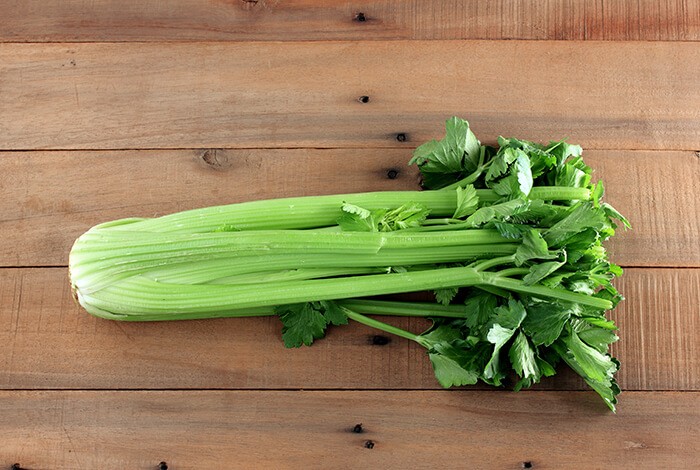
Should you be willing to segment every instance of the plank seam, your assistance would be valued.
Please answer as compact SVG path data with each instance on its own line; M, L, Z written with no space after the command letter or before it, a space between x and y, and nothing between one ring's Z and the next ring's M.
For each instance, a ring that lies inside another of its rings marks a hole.
M385 146L376 146L369 145L365 146L273 146L269 147L259 146L253 146L249 147L243 146L237 147L215 146L191 147L145 147L123 148L10 148L6 149L0 148L0 153L61 152L107 152L130 151L199 151L214 148L218 150L338 150L413 150L417 147L411 145ZM589 150L594 151L657 152L700 152L699 148L624 148L586 147L584 151Z
M486 392L493 393L573 393L596 393L591 389L524 389L518 392L506 389L490 389L486 388L466 389L420 388L329 388L324 388L52 388L48 389L36 388L0 388L0 394L6 392L44 392L51 393L74 392L123 392L127 393L134 392L247 392L253 393L260 392L401 392L409 392L478 393ZM622 394L631 393L700 393L700 389L622 389Z
M479 37L446 39L438 38L383 38L341 39L299 39L287 41L278 39L262 40L227 40L223 39L203 40L132 40L73 41L66 40L60 41L20 41L16 40L10 41L0 40L0 44L21 45L66 44L70 45L101 44L269 44L273 43L288 44L323 43L356 43L365 42L369 43L382 42L405 42L409 43L418 42L465 42L469 41L496 42L526 42L541 43L545 42L560 43L658 43L681 44L696 44L700 39L681 39L677 40L667 39L576 39L554 38L528 38L506 37L499 38Z

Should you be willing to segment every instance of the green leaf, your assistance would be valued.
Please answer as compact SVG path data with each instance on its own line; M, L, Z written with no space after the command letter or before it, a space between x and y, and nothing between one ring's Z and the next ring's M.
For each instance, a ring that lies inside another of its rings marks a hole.
M619 368L619 362L614 358L603 354L579 341L575 341L571 335L563 343L561 340L554 343L553 347L564 361L578 374L583 377L587 384L599 394L609 408L614 412L617 401L616 396L620 393L620 389L614 378L614 374ZM579 351L576 355L570 348L570 343L574 343L573 347ZM603 378L597 379L588 374L591 369L595 371L594 376ZM592 351L591 357L586 355ZM576 356L583 356L583 359Z
M502 237L509 239L515 240L522 239L524 234L531 229L528 225L521 224L517 224L505 222L495 221L493 224L495 229L497 230Z
M461 334L459 330L446 325L441 325L436 328L432 328L427 332L419 336L418 342L428 349L429 356L438 382L445 388L476 383L479 376L479 369L474 368L475 360L473 351L458 346L464 343L461 339Z
M445 325L441 325L436 328L432 328L427 332L420 335L420 343L430 349L440 342L451 342L460 338L461 336L458 329Z
M282 338L287 348L299 347L303 344L308 346L312 344L314 340L324 337L328 324L341 325L347 324L348 318L344 311L331 301L323 301L319 302L311 302L283 305L275 308L275 312L283 323Z
M512 216L528 209L529 205L529 202L522 199L514 199L509 201L480 208L474 213L466 219L466 223L473 227L477 227L483 224L490 222L495 219L503 220L507 220Z
M485 177L486 181L491 181L508 172L509 165L514 162L522 151L516 149L511 147L505 147L501 146L501 147L495 157L494 157Z
M568 144L564 141L557 142L552 142L547 146L546 151L552 155L557 159L557 165L561 165L570 157L578 157L582 155L582 148L578 145L574 145Z
M342 207L343 213L337 220L338 225L345 231L385 232L417 227L421 226L429 214L429 210L423 204L413 203L409 202L395 209L382 209L368 210L352 204L344 203Z
M433 158L433 156L441 147L441 143L433 139L422 144L415 149L412 157L408 165L416 164L420 167L425 165L427 169L434 168L443 170L444 173L461 171L461 162L450 162L452 161L441 162L439 158Z
M469 127L468 123L464 121L467 125L467 137L465 143L464 150L465 154L464 159L464 167L467 172L473 172L477 170L479 163L481 148L481 144Z
M381 232L385 232L417 227L421 226L428 216L430 211L423 204L413 203L409 202L393 210L373 211L373 215L376 222L377 230Z
M560 268L566 263L563 262L547 262L536 264L530 267L529 273L523 277L523 283L526 285L532 285L538 282L547 277L556 271Z
M590 183L592 170L584 164L582 159L580 157L576 157L558 168L556 172L555 183L556 186L579 187L587 187Z
M480 336L486 333L487 328L489 328L489 321L495 313L496 308L498 304L498 300L494 295L486 293L478 293L468 297L465 302L466 317L464 321L465 326L471 330L473 335Z
M578 364L585 377L598 382L603 382L610 379L617 370L617 365L612 361L610 356L602 353L596 349L584 343L575 332L571 331L569 335L562 338L565 344L574 361Z
M521 323L526 316L526 310L522 303L511 298L509 301L507 306L500 306L495 309L494 323L498 324L504 328L514 330L519 327Z
M487 340L494 345L490 360L486 365L483 372L483 379L489 383L497 386L501 386L501 380L507 375L502 369L500 363L500 352L503 347L511 338L516 330L505 328L498 324L494 324L489 331L487 336Z
M523 243L518 246L515 255L515 262L516 266L522 266L522 264L531 259L550 259L556 257L556 254L550 254L547 243L539 232L535 229L531 229L523 234Z
M468 185L464 187L456 187L457 197L457 208L452 218L462 218L474 213L477 209L479 200L476 190L473 185Z
M453 116L446 123L446 137L439 141L431 141L417 147L409 164L417 164L423 177L423 185L428 188L437 189L448 185L460 179L467 174L475 170L478 164L480 144L469 128L468 122Z
M465 357L458 349L447 343L443 342L437 345L433 350L429 352L429 356L436 378L442 387L447 388L454 386L458 386L475 384L479 377L478 372L465 368L461 363Z
M572 312L571 307L555 302L536 302L526 305L527 314L522 323L522 327L536 346L542 345L549 346L560 337L564 326L571 316Z
M275 310L283 324L282 334L282 338L286 347L291 348L299 347L303 344L308 346L312 344L315 339L321 338L325 335L325 331L328 321L312 303L306 303L280 306Z
M591 282L587 280L577 280L567 283L567 288L572 291L575 292L588 295L592 295L596 292Z
M348 317L344 310L338 306L335 302L329 301L321 301L317 303L321 306L320 310L326 319L328 323L336 326L345 325L348 323Z
M373 232L378 231L377 224L373 212L355 205L347 203L343 203L342 208L343 214L336 221L343 231L352 231Z
M522 195L520 188L519 182L515 174L502 178L496 182L489 183L490 188L499 195L504 197L508 199L512 199L514 197L521 197Z
M578 320L572 325L575 332L582 341L602 353L606 353L609 349L609 345L617 341L620 338L611 329L595 326L583 320Z
M369 218L372 213L368 210L363 208L356 205L344 202L341 207L343 211L349 214L353 214L358 216L363 219Z
M599 180L594 187L591 192L591 196L593 204L596 208L600 207L600 202L605 192L604 187L603 181Z
M619 266L613 263L609 263L609 272L614 276L620 277L623 273L623 269Z
M537 226L546 227L556 222L562 217L557 218L564 208L561 206L556 206L546 203L542 200L530 200L528 206L510 217L510 220L515 223L536 223ZM551 224L549 222L551 218L552 220Z
M542 375L546 377L550 377L556 374L555 368L547 361L537 356L536 361L539 369Z
M600 230L608 224L605 216L601 210L594 208L590 202L584 203L580 203L573 208L566 217L558 222L544 233L544 238L547 242L549 246L557 248L565 244L569 238L582 232L587 229Z
M458 293L458 288L454 287L450 287L452 288L447 288L437 289L434 291L437 302L443 305L449 305L450 303Z
M449 147L457 154L461 153L464 157L464 163L463 168L468 172L472 172L477 168L479 156L480 144L471 130L468 122L457 117L452 117L446 121L446 135L445 139Z
M537 361L535 349L530 344L525 334L521 330L513 342L509 352L509 357L514 370L521 378L516 387L518 389L524 386L528 387L533 383L539 382L541 375Z
M632 227L629 221L613 207L607 203L603 203L601 206L607 216L612 219L616 219L623 223L624 226L629 229Z

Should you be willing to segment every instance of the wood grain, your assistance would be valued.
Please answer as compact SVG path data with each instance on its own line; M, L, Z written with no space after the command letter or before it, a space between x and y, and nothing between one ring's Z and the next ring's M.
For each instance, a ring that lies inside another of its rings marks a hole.
M361 41L355 42L263 43L0 44L0 149L79 149L277 147L383 147L410 146L443 134L443 121L453 113L468 118L481 140L492 143L499 134L542 140L566 137L588 148L696 150L700 145L700 82L697 78L700 50L694 43L644 42L450 41ZM397 142L397 133L407 133L406 143ZM357 99L362 96L370 97L366 104Z
M313 347L286 350L280 340L281 326L277 318L228 319L157 323L122 323L95 318L82 311L71 297L66 271L62 269L2 269L0 273L0 345L0 388L9 389L179 389L216 388L239 389L262 388L283 389L439 389L423 348L399 338L393 338L389 344L382 346L372 345L376 331L357 324L331 330L327 339L317 342ZM624 390L700 390L700 352L694 341L700 334L700 269L628 269L617 285L629 300L620 304L613 317L619 322L621 340L613 346L613 352L624 365L618 377ZM542 384L544 389L587 390L586 386L575 375L566 373ZM403 328L418 332L429 326L426 320L395 318L387 320Z
M393 0L356 0L352 2L339 2L331 0L310 0L287 2L268 0L249 1L183 0L160 2L93 0L27 0L23 1L1 0L0 41L46 41L57 42L80 41L180 41L195 40L250 41L405 39L509 39L698 40L700 36L700 3L696 0L550 0L546 1L508 0L497 2L486 0L436 0L428 2ZM360 12L365 21L358 21Z
M0 266L35 266L66 265L68 253L75 238L95 224L118 218L137 216L149 217L193 208L265 198L350 192L417 189L417 168L405 166L411 154L411 149L312 149L236 150L207 149L200 150L143 151L0 152L0 173L4 178L0 190ZM633 230L620 232L608 243L613 261L625 266L661 266L700 267L700 208L695 201L700 200L700 188L696 183L700 174L700 160L691 152L599 151L586 151L586 160L595 170L595 177L605 180L607 191L606 199L632 221ZM398 172L392 180L387 176L390 170Z
M578 392L538 393L438 392L260 392L181 391L157 392L72 391L68 392L0 392L0 461L20 463L23 468L49 468L53 469L106 468L155 469L162 460L171 468L276 468L411 468L415 469L524 468L529 461L531 468L605 468L628 469L693 468L698 460L700 393L647 392L627 393L617 415L608 412L595 398ZM361 423L364 433L352 433L354 426Z

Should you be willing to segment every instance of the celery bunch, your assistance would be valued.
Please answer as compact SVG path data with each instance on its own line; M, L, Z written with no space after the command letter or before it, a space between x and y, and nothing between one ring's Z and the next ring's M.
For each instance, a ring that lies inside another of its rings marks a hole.
M73 290L81 305L90 313L107 319L139 321L278 315L282 323L282 338L288 347L307 345L324 336L328 325L342 325L351 320L415 341L426 348L440 384L447 387L485 382L499 387L509 375L517 375L516 390L554 374L556 365L563 361L580 374L613 410L619 390L613 378L619 363L607 353L609 344L617 339L614 325L604 314L622 299L610 282L622 269L608 261L602 242L614 234L617 220L628 226L626 219L602 200L603 185L591 183L591 170L582 160L580 147L559 141L543 145L521 140L499 138L498 148L481 145L463 119L448 119L445 139L418 146L410 163L419 165L426 191L395 191L266 200L192 210L150 219L134 218L99 224L78 238L71 251L69 266ZM433 319L433 327L420 334L410 333L372 318L368 314L424 316ZM431 290L436 302L400 302L381 300L375 296Z

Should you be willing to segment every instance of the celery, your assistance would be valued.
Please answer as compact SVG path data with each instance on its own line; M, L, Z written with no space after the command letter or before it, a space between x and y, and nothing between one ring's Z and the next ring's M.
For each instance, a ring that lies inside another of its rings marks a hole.
M108 319L126 321L153 321L276 315L281 320L283 342L289 347L308 345L325 335L327 327L353 321L414 341L426 348L439 382L446 387L482 381L498 387L511 370L519 377L515 389L529 386L554 373L557 361L570 365L614 410L618 389L613 377L618 363L607 354L608 343L616 340L613 323L604 317L622 298L610 282L623 271L608 260L602 242L614 234L618 221L629 224L615 209L601 201L604 186L590 182L592 170L582 161L580 147L556 141L546 145L522 140L499 138L499 148L481 145L463 119L448 119L446 138L418 146L410 163L419 165L426 191L395 191L300 197L247 202L197 209L151 218L128 218L96 225L76 240L69 258L70 284L80 304L91 314ZM428 331L416 335L366 315L393 315L431 318L434 323ZM371 297L432 290L436 302L406 302Z

